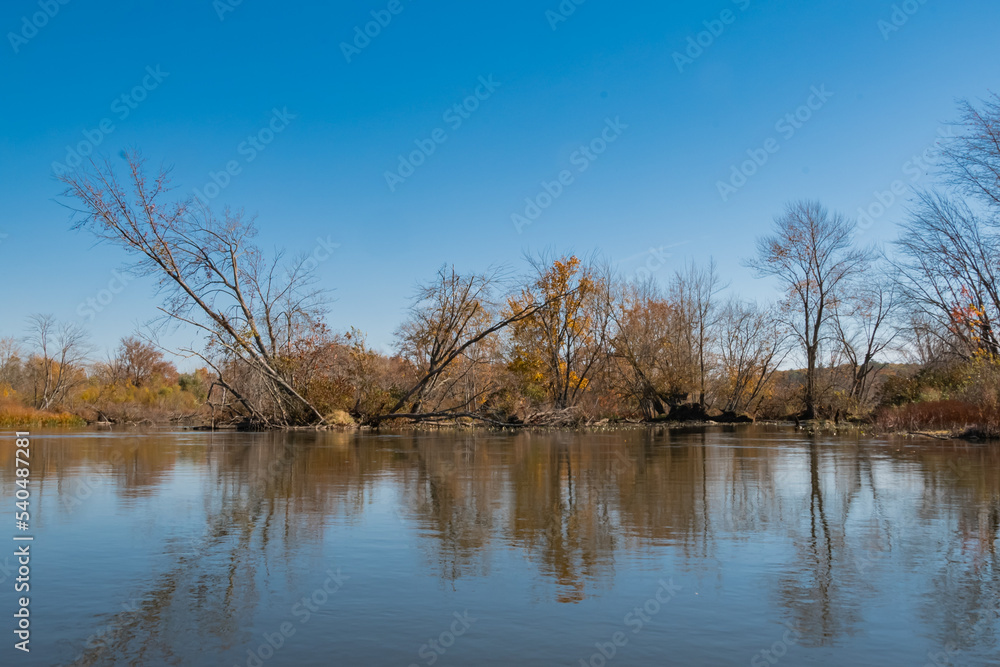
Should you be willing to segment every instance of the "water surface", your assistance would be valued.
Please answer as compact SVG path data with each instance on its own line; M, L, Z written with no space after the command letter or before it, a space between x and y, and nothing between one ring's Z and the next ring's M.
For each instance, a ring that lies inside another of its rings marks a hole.
M8 619L0 663L14 665L337 665L354 666L545 665L1000 665L1000 582L997 543L1000 526L1000 450L983 445L875 440L753 427L680 432L634 430L583 434L414 433L387 435L328 433L35 433L33 460L32 653L15 652ZM0 495L14 505L13 437L4 437ZM13 611L11 556L0 557L0 606Z

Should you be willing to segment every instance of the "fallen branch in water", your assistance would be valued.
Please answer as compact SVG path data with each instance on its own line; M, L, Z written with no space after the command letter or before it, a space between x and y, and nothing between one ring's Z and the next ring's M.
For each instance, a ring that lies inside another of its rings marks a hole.
M575 407L557 410L531 414L522 421L514 422L505 422L476 413L446 411L423 413L394 413L376 417L372 422L372 426L377 428L383 421L395 419L406 419L419 422L460 419L465 418L489 424L501 428L555 427L577 425L589 423L577 416Z
M524 423L512 423L504 422L473 413L464 412L460 413L452 412L437 412L433 413L394 413L378 417L373 421L373 426L377 427L384 421L398 419L407 419L415 421L434 421L444 419L457 419L466 418L484 422L498 427L507 428L517 428L531 425Z
M907 435L914 436L918 436L948 441L954 439L949 435L938 435L930 433L924 432L918 432L912 431L907 433Z

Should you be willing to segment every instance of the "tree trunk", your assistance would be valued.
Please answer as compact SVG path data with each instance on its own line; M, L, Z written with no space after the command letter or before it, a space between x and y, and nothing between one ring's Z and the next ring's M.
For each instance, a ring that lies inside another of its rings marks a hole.
M815 404L816 404L815 389L816 364L817 350L815 344L807 349L807 370L805 400L805 410L803 416L806 419L814 419L816 415Z

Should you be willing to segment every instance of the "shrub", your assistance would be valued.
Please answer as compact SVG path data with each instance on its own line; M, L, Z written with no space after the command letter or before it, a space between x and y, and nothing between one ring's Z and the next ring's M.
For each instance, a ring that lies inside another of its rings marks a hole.
M923 401L946 401L961 393L968 381L967 369L961 363L945 367L926 367L909 376L893 376L886 379L881 390L880 407L898 406Z
M981 406L966 401L954 400L943 400L912 403L901 406L881 408L876 415L876 424L882 429L888 431L937 431L960 432L973 429L981 430L996 418L985 414Z
M65 412L57 413L38 410L24 405L17 401L6 398L0 398L0 427L7 428L54 427L73 427L86 425L86 421L79 417Z

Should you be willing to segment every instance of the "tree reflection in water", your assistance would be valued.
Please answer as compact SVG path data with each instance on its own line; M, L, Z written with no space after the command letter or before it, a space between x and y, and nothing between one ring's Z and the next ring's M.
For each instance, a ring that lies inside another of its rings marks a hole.
M106 486L118 503L158 502L157 512L176 500L166 495L179 475L198 482L187 512L200 520L153 537L163 541L158 569L138 583L143 589L136 608L95 619L91 646L76 645L79 664L172 662L178 636L192 637L221 653L248 640L244 622L267 607L274 591L309 590L311 573L327 568L326 535L340 526L364 527L391 497L399 531L420 546L424 568L449 587L492 575L499 555L514 552L527 560L518 577L539 594L563 603L579 603L614 588L621 562L672 557L684 574L722 586L731 546L768 542L775 562L759 564L759 572L786 621L801 628L805 646L829 646L865 630L870 606L888 591L887 573L902 568L911 578L921 633L960 650L995 648L1000 586L996 543L1000 530L1000 453L995 447L867 441L849 437L805 436L791 430L722 428L709 431L625 430L600 433L402 433L392 437L346 433L180 434L50 437L38 448L32 471L37 493L53 493L65 501L80 495L81 483ZM75 502L46 506L63 521L73 521ZM14 487L11 468L0 471L4 491Z

